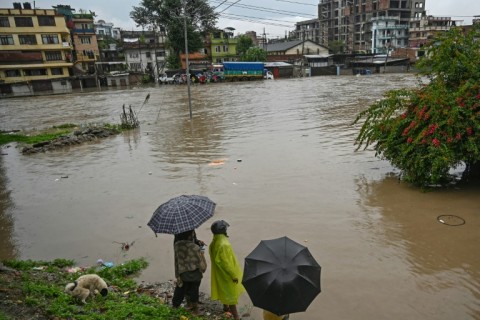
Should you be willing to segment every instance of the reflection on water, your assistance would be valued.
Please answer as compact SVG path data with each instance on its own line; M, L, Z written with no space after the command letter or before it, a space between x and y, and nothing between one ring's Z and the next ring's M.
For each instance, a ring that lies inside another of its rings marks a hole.
M10 195L10 191L8 188L7 180L3 163L3 157L8 155L6 148L0 156L0 245L0 261L4 259L12 259L16 258L17 252L14 241L13 229L14 225L14 220L12 215L13 205Z
M476 237L472 237L480 226L479 214L480 203L474 200L480 194L480 184L449 190L422 193L399 182L396 177L390 177L383 180L367 183L362 179L358 179L358 189L368 216L363 222L363 228L371 230L371 236L375 242L381 241L393 249L391 253L396 256L403 254L409 276L422 295L428 296L421 309L429 309L438 308L445 319L457 318L459 314L469 315L473 319L480 319L480 255L472 254L478 250L478 243ZM460 216L468 222L464 226L453 227L438 223L437 216L452 214ZM434 306L440 300L450 301L442 306Z
M455 189L423 193L395 180L395 170L386 162L375 158L372 151L355 152L353 143L359 128L351 126L353 119L386 90L415 84L415 78L409 75L376 75L369 77L326 77L192 86L193 121L190 120L185 86L163 86L111 92L94 92L61 96L5 99L0 106L0 129L44 128L65 123L118 122L122 104L131 105L139 113L140 129L92 143L38 155L24 156L13 145L2 158L0 186L9 202L1 205L0 223L8 232L1 235L6 245L0 251L0 259L12 257L39 259L72 258L82 265L91 265L99 258L117 263L137 257L146 257L151 266L142 273L141 280L164 281L173 278L172 236L160 234L157 239L146 225L154 210L162 203L179 194L200 194L208 196L217 203L215 219L226 219L230 224L230 239L240 261L263 239L272 239L285 235L307 246L322 266L322 292L305 313L295 314L294 319L480 319L479 273L480 265L476 247L480 239L478 185L459 186ZM449 227L437 222L436 216L451 213L461 215L467 222L463 227ZM211 239L209 225L213 219L197 230L198 237L208 243ZM128 252L122 252L118 242L136 242ZM203 291L209 292L209 273L200 286ZM241 305L250 306L249 296L242 296ZM223 165L209 166L213 160L224 160ZM147 94L151 94L149 102L139 110ZM260 312L254 307L253 316L260 320Z

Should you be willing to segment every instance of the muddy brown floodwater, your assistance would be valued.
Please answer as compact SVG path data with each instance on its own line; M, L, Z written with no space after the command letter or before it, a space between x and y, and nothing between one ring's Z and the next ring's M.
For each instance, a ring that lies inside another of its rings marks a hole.
M131 105L139 114L141 129L93 143L48 153L25 156L13 145L3 148L0 158L0 259L75 259L81 267L91 265L100 259L118 264L129 259L144 257L151 263L138 280L165 281L174 277L172 235L155 236L146 224L157 207L172 197L184 194L205 194L218 204L215 216L196 231L200 239L211 242L209 226L216 218L230 222L230 239L240 261L262 240L286 236L307 246L322 267L322 292L306 311L292 316L295 320L334 319L480 319L480 184L469 183L445 190L424 193L397 180L396 171L388 162L377 159L371 150L355 152L354 139L359 129L350 125L357 114L389 89L411 86L417 80L411 75L395 75L324 77L197 86L192 87L193 122L189 120L186 86L164 86L27 98L2 99L0 106L0 130L44 128L65 123L118 123L122 104ZM453 227L440 223L436 217L447 214L458 215L466 221L465 225ZM260 313L245 294L240 303L242 310L252 309L252 317L260 320ZM200 289L208 293L210 277L207 273ZM128 251L121 251L121 242L134 243ZM151 100L139 110L148 93ZM213 160L223 160L224 164L211 166Z

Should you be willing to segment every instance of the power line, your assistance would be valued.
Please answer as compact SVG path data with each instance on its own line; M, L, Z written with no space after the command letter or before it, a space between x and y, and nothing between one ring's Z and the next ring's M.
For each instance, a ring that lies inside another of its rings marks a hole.
M251 10L268 12L278 14L293 16L303 15L304 16L316 17L316 15L308 14L299 12L283 10L269 8L251 5L238 4L232 3L228 3L233 5L237 8L243 8ZM221 0L210 0L213 2L221 2Z
M221 11L217 13L221 13L223 12L234 5L241 1L242 0L237 0L237 1L231 4L227 7ZM225 0L223 3L226 2Z
M222 16L229 15L227 16L239 17L246 18L257 19L263 21L267 20L272 21L276 21L280 22L296 24L298 22L294 21L289 21L273 19L269 19L261 17L256 17L243 15L229 14L222 14Z
M276 1L283 2L292 3L304 5L311 6L315 6L315 7L319 6L317 4L313 4L300 2L293 1L283 0L274 0Z
M256 20L251 18L238 16L234 15L223 14L222 16L224 19L233 20L250 22L258 24L266 25L270 25L275 26L289 28L293 28L293 25L282 24L278 23L270 22L262 20Z

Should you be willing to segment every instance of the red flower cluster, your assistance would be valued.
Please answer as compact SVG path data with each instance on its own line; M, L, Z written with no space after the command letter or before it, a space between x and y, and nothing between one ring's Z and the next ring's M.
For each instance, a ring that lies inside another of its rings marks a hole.
M413 120L409 125L409 126L405 128L402 134L404 136L406 136L412 127L413 128L416 124L415 120L414 122Z
M432 144L436 147L439 147L440 145L441 144L439 139L435 138L432 140Z
M439 126L438 124L433 124L429 125L428 131L428 135L432 135L436 130Z
M472 127L467 127L466 130L468 136L471 136L473 134L473 130Z

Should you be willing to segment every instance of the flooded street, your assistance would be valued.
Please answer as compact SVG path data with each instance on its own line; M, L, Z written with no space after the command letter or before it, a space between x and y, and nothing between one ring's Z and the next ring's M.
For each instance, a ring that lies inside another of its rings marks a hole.
M130 105L139 113L140 129L97 142L52 152L27 156L14 146L3 148L0 160L0 260L15 258L49 260L57 258L73 259L81 266L91 266L100 258L118 264L133 258L145 257L151 264L138 279L148 281L166 281L174 277L173 256L173 235L155 235L146 224L157 207L171 198L183 194L203 194L217 203L215 216L197 230L198 237L208 243L212 238L209 226L214 220L223 219L230 223L229 236L240 263L261 240L286 236L307 246L322 267L322 292L305 312L292 315L291 320L395 319L480 319L480 184L464 184L451 189L424 193L399 181L389 163L375 158L373 151L355 151L354 140L360 128L350 126L355 116L389 89L410 86L417 80L411 75L378 75L362 77L319 77L257 82L228 83L192 87L193 122L189 118L186 86L160 86L26 98L2 99L0 105L0 130L44 128L62 124L119 123L122 104ZM467 222L462 226L452 227L438 222L437 217L446 214L458 215ZM251 310L253 319L261 320L259 309L253 308L246 293L240 300L240 311ZM201 286L201 291L210 292L209 268ZM121 242L133 243L129 251L121 251ZM151 99L139 110L148 93ZM223 160L224 164L212 165L213 160Z

